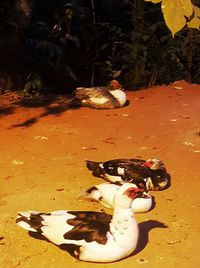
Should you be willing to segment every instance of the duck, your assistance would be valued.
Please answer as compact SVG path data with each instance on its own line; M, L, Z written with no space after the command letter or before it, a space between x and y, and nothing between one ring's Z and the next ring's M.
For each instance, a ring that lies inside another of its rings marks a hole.
M127 101L126 95L124 91L124 89L117 80L111 80L108 85L109 86L99 87L77 87L73 93L74 97L73 102L81 106L85 106L90 108L101 109L114 109L122 107L126 105Z
M130 184L124 183L115 194L113 202L114 206L113 215L101 212L93 211L83 211L61 210L45 213L34 211L19 212L16 221L17 225L28 231L30 235L34 237L33 234L41 236L41 239L45 239L57 245L62 249L67 251L76 258L81 261L105 263L114 262L127 257L136 249L139 236L138 226L131 206L133 201L137 198L146 197L141 189L130 186Z
M170 182L170 178L168 173L162 160L155 157L153 157L146 160L140 159L116 159L110 160L103 162L97 162L89 160L86 160L86 166L92 173L95 177L99 177L113 183L120 182L130 182L138 184L138 182L141 183L141 179L146 185L146 189L149 191L158 191L163 190L169 187Z
M84 193L84 194L79 197L79 201L86 200L94 200L98 202L102 205L107 208L113 209L114 207L114 202L113 204L115 194L122 186L122 184L116 183L118 184L107 182L96 185L95 185L87 189ZM153 201L152 196L148 193L144 191L143 194L146 198L142 197L134 199L131 206L135 214L136 213L145 213L151 210L153 205ZM130 187L138 188L137 184L132 183L128 183ZM140 188L141 186L141 182L139 186ZM142 184L142 189L144 189L143 186Z

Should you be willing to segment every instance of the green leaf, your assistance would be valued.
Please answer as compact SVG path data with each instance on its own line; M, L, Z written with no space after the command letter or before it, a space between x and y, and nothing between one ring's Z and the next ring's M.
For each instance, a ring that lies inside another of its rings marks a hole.
M198 29L199 29L200 25L199 20L200 9L192 4L191 0L144 0L147 2L158 3L162 2L162 3L161 7L165 22L172 34L174 36L176 32L180 31L186 24L186 22L188 27L192 27ZM192 16L193 12L195 13L194 17L191 20L191 21L187 23L186 16L188 19Z
M196 17L195 16L192 20L187 23L187 26L190 28L195 28L199 30L200 30L200 18Z
M191 0L179 0L181 8L183 15L184 15L189 18L192 14L193 12L193 6Z
M187 21L187 26L191 28L195 28L199 30L200 30L200 8L194 5L193 4L194 16L188 23Z
M176 32L180 31L186 24L186 17L190 17L192 15L193 11L191 0L172 0L174 1L168 0L162 0L162 4L161 6L164 18L167 26L170 30L171 31L173 36L174 36Z

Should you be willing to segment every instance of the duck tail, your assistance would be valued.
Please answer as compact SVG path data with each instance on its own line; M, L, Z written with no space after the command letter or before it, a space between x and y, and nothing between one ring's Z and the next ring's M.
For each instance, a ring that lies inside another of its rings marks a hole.
M36 232L41 233L41 229L40 229L43 225L42 226L41 221L44 219L41 217L41 213L40 213L33 211L28 211L26 212L18 212L18 215L16 221L17 225L28 231L32 232Z
M76 96L74 92L73 92L70 97L69 100L69 106L72 107L79 107L80 106L80 102L78 98Z
M99 165L99 163L97 162L92 161L88 160L86 160L86 165L89 170L94 171Z
M78 201L90 201L99 200L99 197L100 193L97 188L96 186L92 186L92 187L88 189L82 194L78 197Z
M87 160L86 161L86 165L89 170L91 170L93 175L97 177L102 177L103 175L103 170L101 166L99 165L102 163L93 161Z

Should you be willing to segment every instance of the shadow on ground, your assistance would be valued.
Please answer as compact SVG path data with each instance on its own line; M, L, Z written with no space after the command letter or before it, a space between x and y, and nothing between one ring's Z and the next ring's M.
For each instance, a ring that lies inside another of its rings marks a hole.
M6 115L4 116L9 115L13 113L14 113L14 107L0 107L0 116L3 115L1 116Z
M161 222L153 220L149 220L138 224L139 228L139 239L138 244L136 250L130 255L132 256L137 254L143 250L146 246L148 244L149 238L149 234L150 230L154 229L155 228L167 228L169 227L165 224Z
M64 112L69 109L76 109L80 107L73 105L72 104L72 103L69 96L62 96L62 97L55 95L56 96L44 97L39 97L25 98L21 99L15 103L15 105L29 109L30 108L42 108L45 110L39 116L33 117L29 119L17 124L13 124L13 127L29 127L38 122L39 119L46 116L53 115L57 116L62 114ZM10 113L14 112L14 107L12 110L10 109ZM6 116L6 111L4 113ZM9 111L7 111L7 115L8 113ZM0 111L1 113L1 108Z

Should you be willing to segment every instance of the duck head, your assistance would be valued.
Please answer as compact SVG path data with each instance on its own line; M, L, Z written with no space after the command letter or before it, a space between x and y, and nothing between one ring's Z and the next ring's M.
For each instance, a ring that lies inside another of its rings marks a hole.
M117 80L111 80L108 86L108 90L118 90L116 89L124 90L120 84Z
M152 170L166 169L165 168L163 161L158 158L151 158L147 160L143 165L143 166L148 167Z
M162 178L158 176L153 177L149 177L145 179L144 179L146 183L146 187L148 191L152 190L154 191L158 191L166 189L169 187L169 180L167 174L166 177Z
M143 189L140 189L136 187L133 187L133 185L129 183L124 183L117 191L114 197L114 205L115 207L126 208L131 208L132 203L134 199L139 198L148 198L148 195L145 194Z

